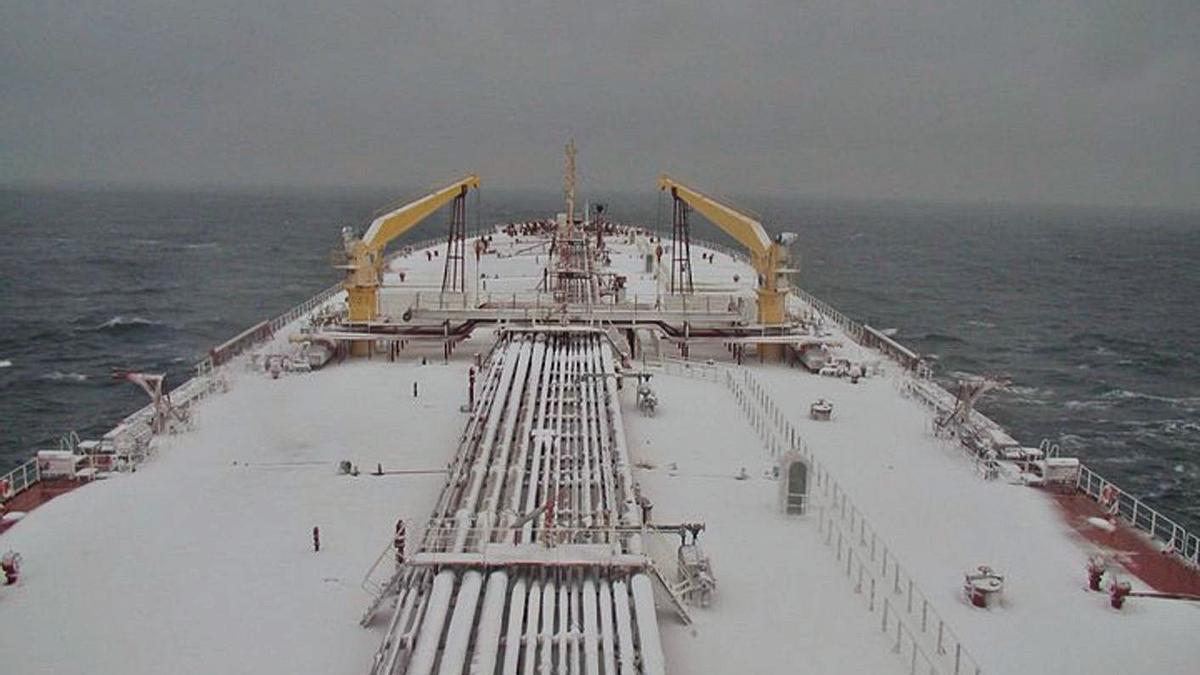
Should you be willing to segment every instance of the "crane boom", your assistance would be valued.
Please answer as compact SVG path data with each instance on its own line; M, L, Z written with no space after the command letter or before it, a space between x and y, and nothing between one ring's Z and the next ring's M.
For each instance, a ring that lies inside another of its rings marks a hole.
M681 200L732 237L749 250L752 264L758 275L758 319L763 325L781 325L785 318L785 303L788 285L787 274L793 270L787 269L788 247L780 240L773 240L758 220L720 200L680 183L666 174L661 174L658 180L658 190L670 192L674 198Z
M388 243L406 232L444 205L470 188L479 188L480 180L478 176L471 174L455 182L376 218L362 237L364 244L376 251L382 250Z
M673 195L684 201L751 251L754 256L767 256L772 242L763 225L757 220L718 200L675 180L666 174L662 174L658 180L659 190L670 190Z
M366 322L374 319L378 311L378 291L381 281L384 248L392 241L410 230L441 207L457 198L465 195L470 188L479 188L480 180L477 175L469 174L463 178L376 218L361 238L347 234L344 241L346 264L341 266L348 271L343 285L348 293L349 317L350 322Z

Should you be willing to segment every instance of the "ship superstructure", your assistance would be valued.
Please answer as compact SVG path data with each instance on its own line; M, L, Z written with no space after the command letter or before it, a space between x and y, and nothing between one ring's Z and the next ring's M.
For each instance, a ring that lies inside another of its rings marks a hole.
M972 408L988 379L965 379L957 397L936 385L919 355L791 285L786 236L773 236L749 213L665 175L658 185L674 204L670 238L577 206L569 148L565 213L466 234L465 197L480 181L470 175L374 219L362 234L347 230L337 259L347 279L284 316L252 328L209 354L195 379L126 421L99 443L67 447L60 479L26 468L25 503L41 502L37 490L66 491L10 525L0 544L22 555L21 581L0 591L0 652L17 655L9 672L618 673L839 672L980 673L1137 672L1193 673L1200 655L1190 638L1200 626L1196 566L1200 541L1168 521L1048 445L1021 444ZM452 211L446 239L384 249L444 205ZM692 238L688 222L696 213L718 225L744 248L737 250ZM1088 574L1099 567L1100 590L1088 590Z

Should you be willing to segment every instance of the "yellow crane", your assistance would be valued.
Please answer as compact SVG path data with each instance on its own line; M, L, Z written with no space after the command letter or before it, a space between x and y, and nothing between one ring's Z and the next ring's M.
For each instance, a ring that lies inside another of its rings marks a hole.
M385 247L392 241L407 232L441 207L457 198L464 197L470 188L479 188L480 178L472 173L461 179L376 218L360 238L347 230L342 231L345 251L345 263L337 266L347 271L343 286L347 292L349 311L348 320L353 323L369 322L375 319L378 313L378 291L381 281Z
M726 203L680 183L666 174L661 174L658 180L659 191L669 191L674 198L682 201L731 236L750 251L752 265L758 276L757 298L758 320L761 324L772 326L783 325L786 316L785 305L789 286L787 274L797 270L787 268L788 256L787 243L791 235L785 234L776 239L772 239L758 220Z

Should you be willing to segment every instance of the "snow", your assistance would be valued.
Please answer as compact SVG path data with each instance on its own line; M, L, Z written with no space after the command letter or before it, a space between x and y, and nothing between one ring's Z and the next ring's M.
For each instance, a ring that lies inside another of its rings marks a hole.
M374 477L367 474L380 462L386 468L443 470L462 430L467 360L445 365L373 362L353 363L277 381L247 373L237 378L231 391L202 404L196 430L165 440L156 458L134 474L97 482L58 498L31 513L4 536L3 546L23 553L25 574L17 588L0 588L0 653L5 655L4 673L366 673L381 636L356 624L371 597L359 587L364 574L390 542L396 517L423 524L445 479L443 473ZM358 478L336 474L336 464L344 458L362 466ZM320 526L321 552L312 552L311 528ZM412 381L420 381L420 398L411 397Z
M365 673L381 639L382 627L360 628L357 621L370 600L360 581L390 542L396 517L406 518L412 543L435 502L467 417L461 413L471 353L485 351L492 334L480 332L443 366L438 345L410 348L401 362L359 361L273 380L261 374L233 371L232 390L197 405L195 430L160 440L157 455L136 473L93 483L36 508L2 537L0 547L22 553L25 573L17 587L0 588L0 648L4 673ZM749 366L989 675L1011 673L1193 673L1200 658L1200 606L1133 597L1119 613L1109 608L1107 595L1084 591L1089 545L1074 536L1045 495L1031 488L981 480L960 451L932 438L926 409L898 394L895 367L856 385L783 367ZM695 624L685 628L663 604L659 623L666 664L675 673L908 671L818 533L816 515L782 515L778 482L768 477L774 463L723 384L656 374L652 384L660 404L654 418L636 412L634 386L622 392L630 452L657 522L704 521L700 543L712 561L718 584L710 607L690 609ZM546 253L496 234L495 248L478 266L468 254L468 288L484 273L489 294L529 293L538 284ZM610 241L615 271L628 275L628 296L646 304L662 293L669 270L643 272L648 242L631 245ZM710 264L692 244L696 287L715 293L752 294L755 276L748 267L720 252ZM438 289L444 259L419 252L395 260L383 300ZM987 563L1006 578L1002 605L988 610L973 609L961 597L962 574ZM819 397L835 405L831 422L809 421L808 408ZM852 362L879 360L833 330ZM674 557L676 537L650 538L649 547ZM618 591L612 604L628 626L628 594ZM401 475L369 476L378 462L386 469L429 470ZM360 465L358 478L335 473L341 459ZM699 358L724 358L720 347L695 347ZM311 529L320 526L322 551L312 552ZM288 349L283 333L267 349ZM488 585L483 605L497 605ZM633 637L625 630L616 639L626 645Z
M779 510L778 483L762 476L774 464L722 384L658 375L651 382L662 404L654 418L632 413L625 417L634 462L655 467L635 470L635 478L653 502L653 521L663 523L702 521L708 526L698 541L713 563L718 585L710 607L690 609L695 625L686 628L660 610L661 632L669 670L680 673L789 672L827 672L898 673L906 670L879 632L878 619L860 607L848 581L819 537L812 516L788 517ZM678 539L672 534L657 543L673 555ZM744 466L751 478L745 480L734 479Z
M916 402L897 394L896 374L866 379L856 385L787 368L765 366L752 368L822 463L830 470L938 610L989 673L1139 672L1146 666L1145 653L1153 653L1156 673L1192 673L1200 656L1200 647L1192 638L1200 628L1200 608L1193 603L1148 602L1117 612L1109 608L1106 594L1085 593L1087 557L1096 551L1073 534L1049 498L1038 490L1001 481L983 481L959 449L936 440L929 432L930 414ZM1006 577L1002 608L982 612L962 600L962 574L984 563ZM808 406L819 397L834 402L834 421L817 423L807 417Z

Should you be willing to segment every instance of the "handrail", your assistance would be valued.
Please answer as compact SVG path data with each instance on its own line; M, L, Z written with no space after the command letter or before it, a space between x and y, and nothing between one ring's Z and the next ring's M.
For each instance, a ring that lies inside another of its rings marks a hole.
M666 372L718 382L722 379L773 457L795 451L809 463L813 482L823 499L819 509L819 531L825 535L825 543L835 551L838 564L844 564L844 574L855 582L854 593L866 596L868 611L881 613L881 632L896 635L892 650L909 661L911 673L952 673L956 675L980 675L982 668L915 582L830 472L814 455L780 406L766 392L765 388L748 370L730 368L722 364L702 364L671 359L658 363Z
M1155 539L1165 544L1171 552L1178 554L1182 560L1194 566L1200 566L1200 537L1185 528L1081 463L1076 485L1079 490L1097 502L1103 504L1105 489L1115 491L1115 515L1119 516L1132 526L1147 533Z
M0 477L0 484L6 485L7 493L0 493L0 504L16 496L41 480L40 468L36 456Z

